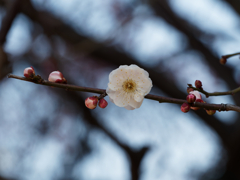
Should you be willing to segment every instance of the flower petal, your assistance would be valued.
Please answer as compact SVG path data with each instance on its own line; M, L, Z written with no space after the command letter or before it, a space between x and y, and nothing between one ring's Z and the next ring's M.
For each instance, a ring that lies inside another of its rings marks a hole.
M135 108L139 108L141 106L144 99L143 97L142 100L139 102L135 101L135 99L131 98L130 103L129 105Z
M133 106L128 105L123 108L126 108L128 110L134 110L136 108L131 107Z
M128 105L128 104L130 101L130 96L131 98L130 94L127 93L123 91L116 91L116 93L115 93L113 98L112 98L115 104L120 107L124 107L124 106Z
M134 69L135 70L137 70L144 74L145 76L149 77L149 73L143 69L138 66L134 64L133 64L128 67L130 67Z
M117 106L124 107L127 109L132 110L140 107L143 101L145 95L149 93L152 87L152 82L149 76L148 72L141 68L136 65L132 64L133 65L127 66L128 65L121 66L117 69L111 72L109 76L109 81L107 91L106 91L109 96L110 101L114 102ZM131 82L134 87L133 91L128 91L130 90L126 88L128 87L123 86L124 82Z
M113 98L114 96L115 98L115 95L116 91L114 91L109 88L108 89L107 87L106 92L108 95L111 102L114 103Z
M145 78L141 80L137 83L137 91L138 91L144 94L145 95L149 93L152 87L152 82L150 78Z
M134 93L134 95L133 99L137 102L141 102L144 98L144 94L140 93L137 91Z

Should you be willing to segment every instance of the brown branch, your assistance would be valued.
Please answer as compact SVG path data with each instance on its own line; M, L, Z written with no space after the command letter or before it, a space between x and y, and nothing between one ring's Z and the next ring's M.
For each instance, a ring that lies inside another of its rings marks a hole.
M207 99L209 96L218 96L229 95L233 95L238 92L240 92L240 87L237 88L229 91L223 92L216 92L210 93L202 89L197 88L195 87L191 87L191 88L200 92L206 95Z
M89 37L83 36L77 33L75 30L58 18L57 18L49 12L45 11L39 11L35 9L32 5L30 0L24 0L24 6L22 6L21 11L33 21L37 23L44 29L44 33L48 35L57 36L61 37L67 44L71 44L72 46L76 46L75 51L79 53L85 52L95 59L101 60L101 62L106 62L112 64L116 67L123 64L135 64L140 66L151 74L151 78L154 83L154 86L160 89L171 97L179 98L183 98L187 95L180 91L177 86L173 83L165 73L160 73L156 67L156 69L150 68L146 66L140 65L138 61L130 56L126 53L118 51L115 47L109 46L105 45L107 44L97 42L93 39L89 39ZM220 121L213 116L211 117L205 113L199 111L194 112L200 117L203 122L204 122L216 132L227 147L229 142L228 135L231 131L229 126ZM79 48L78 44L81 42L88 42L83 44L85 45L80 47ZM159 77L161 77L161 81L159 81ZM237 87L235 85L231 87ZM229 82L229 80L225 82ZM91 54L88 53L91 52Z
M236 53L235 53L222 56L222 57L229 58L233 56L240 55L240 52Z
M184 19L180 17L171 9L169 1L165 0L148 0L148 4L151 6L154 11L156 15L162 18L168 23L174 27L188 37L188 41L190 46L194 49L199 51L204 56L207 61L206 61L212 69L214 69L219 77L225 81L231 89L233 89L238 86L238 85L232 76L233 72L234 71L230 68L226 66L222 66L219 62L219 58L210 50L208 46L199 40L200 33L201 34L205 34L205 32L200 31L199 28L198 28L191 23L188 22ZM236 98L234 98L235 103L239 105L240 105L240 95L238 94Z
M93 88L85 87L78 86L65 84L55 83L44 80L37 81L35 80L28 79L24 77L17 76L17 75L10 74L9 73L8 78L14 78L20 80L31 82L38 84L54 87L63 88L61 89L69 90L78 91L96 93L101 94L105 94L106 90L102 89ZM216 110L223 111L235 111L240 112L240 107L234 105L228 104L218 104L200 103L194 103L193 107L194 106L197 107L201 107L203 108ZM186 100L171 98L154 95L149 94L144 97L147 99L149 99L158 101L161 103L169 103L180 104L187 103L187 101Z

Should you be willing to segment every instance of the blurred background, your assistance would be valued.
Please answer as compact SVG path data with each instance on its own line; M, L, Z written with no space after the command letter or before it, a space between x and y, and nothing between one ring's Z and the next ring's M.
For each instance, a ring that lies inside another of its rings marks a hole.
M187 84L193 84L197 79L202 81L204 90L211 92L232 90L240 85L240 62L237 56L229 59L226 65L220 65L219 60L222 55L240 52L240 1L230 0L111 0L0 0L0 16L1 20L0 33L0 173L0 180L167 180L240 180L240 114L235 112L218 112L213 116L208 116L204 110L192 111L185 114L181 112L180 105L160 103L145 99L141 107L131 111L116 106L106 98L110 105L104 109L88 110L84 104L84 99L95 94L69 91L39 85L14 79L7 79L8 72L22 77L24 68L33 66L36 73L47 79L50 72L57 70L61 71L69 84L97 88L106 89L110 72L122 65L135 64L148 71L153 82L153 88L150 93L163 96L185 99ZM233 96L202 98L209 103L228 103L240 106L240 93Z

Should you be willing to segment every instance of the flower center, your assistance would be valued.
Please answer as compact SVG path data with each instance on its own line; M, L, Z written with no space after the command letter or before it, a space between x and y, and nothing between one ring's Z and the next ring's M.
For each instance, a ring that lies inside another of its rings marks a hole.
M128 79L124 81L122 86L124 91L128 93L134 92L136 89L136 84L132 79Z

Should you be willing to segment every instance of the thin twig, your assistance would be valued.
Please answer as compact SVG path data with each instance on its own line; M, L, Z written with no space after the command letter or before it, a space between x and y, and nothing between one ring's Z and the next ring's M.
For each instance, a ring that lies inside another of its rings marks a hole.
M222 56L222 58L227 58L225 59L232 57L233 56L240 55L240 52L236 53L235 53Z
M238 92L240 92L240 87L237 88L229 91L223 92L216 92L210 93L202 89L197 88L193 87L191 87L191 88L200 92L206 95L206 97L212 96L216 96L229 95L233 95Z
M77 91L88 92L100 94L105 94L106 92L106 90L102 89L93 88L77 86L73 85L56 83L51 82L44 80L40 81L36 81L15 75L9 73L8 78L14 78L20 80L31 82L38 84L54 87L56 87L68 90ZM222 111L235 111L240 112L240 107L238 106L233 105L229 104L217 104L201 103L197 103L199 102L193 104L193 106L197 107L201 107L201 108L217 110ZM186 100L171 98L149 94L145 96L146 99L150 99L153 100L158 101L161 103L169 103L180 104L187 103L187 101Z

